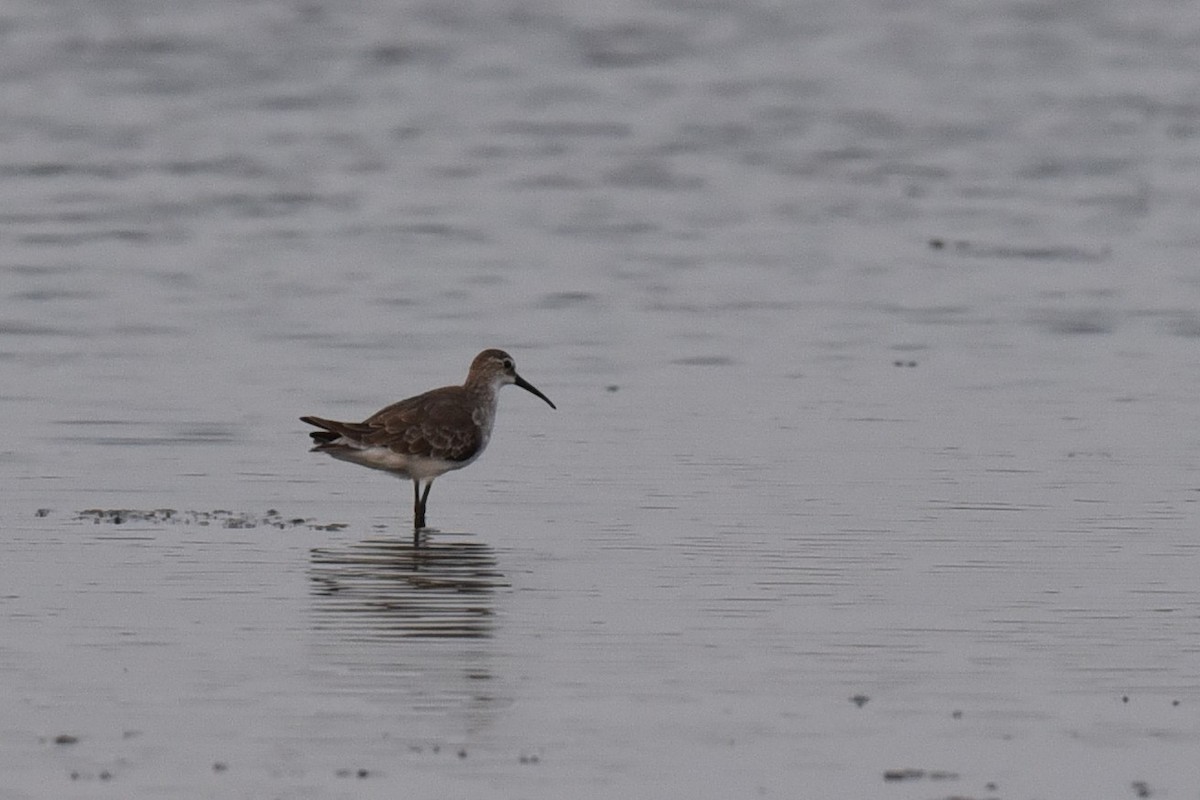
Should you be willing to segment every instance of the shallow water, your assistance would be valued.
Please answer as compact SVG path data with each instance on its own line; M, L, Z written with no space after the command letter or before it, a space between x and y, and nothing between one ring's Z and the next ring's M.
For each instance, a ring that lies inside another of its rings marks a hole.
M1185 4L594 4L13 3L0 19L0 93L0 407L10 424L1 453L0 766L4 797L818 797L1185 797L1200 785L1200 592L1196 586L1200 417L1200 281L1196 267L1200 121L1194 36L1200 14ZM360 418L396 398L461 379L472 355L502 345L560 410L508 389L489 452L467 470L440 478L430 497L431 541L412 549L408 484L309 453L301 413Z

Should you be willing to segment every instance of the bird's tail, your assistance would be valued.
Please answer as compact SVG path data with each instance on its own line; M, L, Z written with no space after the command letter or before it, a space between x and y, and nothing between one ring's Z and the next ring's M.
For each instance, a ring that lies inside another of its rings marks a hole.
M318 444L328 444L332 443L341 437L340 433L336 431L335 427L339 423L313 416L304 416L299 419L306 423L322 429L317 431L310 432L310 437Z

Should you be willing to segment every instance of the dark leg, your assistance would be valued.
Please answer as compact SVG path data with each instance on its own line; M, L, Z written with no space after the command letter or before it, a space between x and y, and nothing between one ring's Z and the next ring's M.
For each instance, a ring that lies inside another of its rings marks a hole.
M419 480L413 479L414 489L414 531L418 531L425 527L425 510L424 499L422 498ZM426 495L428 490L426 488Z
M420 498L421 516L422 528L425 524L425 513L427 500L432 483L432 478L426 484Z

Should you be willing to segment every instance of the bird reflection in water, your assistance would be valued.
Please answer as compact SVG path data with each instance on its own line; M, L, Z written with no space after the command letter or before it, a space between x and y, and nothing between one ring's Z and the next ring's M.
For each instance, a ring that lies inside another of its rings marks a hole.
M472 541L425 542L419 547L389 539L368 540L343 548L316 548L312 550L310 575L316 606L315 626L355 639L383 639L417 637L456 638L478 638L491 636L494 612L492 595L496 589L508 586L499 570L492 547Z

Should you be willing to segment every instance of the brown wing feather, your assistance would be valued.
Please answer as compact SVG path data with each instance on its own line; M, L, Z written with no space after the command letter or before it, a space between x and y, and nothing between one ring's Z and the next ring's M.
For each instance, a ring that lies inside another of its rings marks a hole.
M364 442L385 446L398 453L456 461L468 460L476 453L481 443L480 432L471 415L471 405L467 403L461 387L453 386L434 390L396 403L378 412L363 423L376 429Z
M395 403L379 411L361 423L346 423L314 417L301 417L303 421L324 429L310 434L320 449L324 446L341 447L333 443L343 437L363 447L386 447L401 454L442 459L449 461L465 461L475 455L481 444L480 431L471 416L470 405L465 403L462 387L452 386L434 390Z

